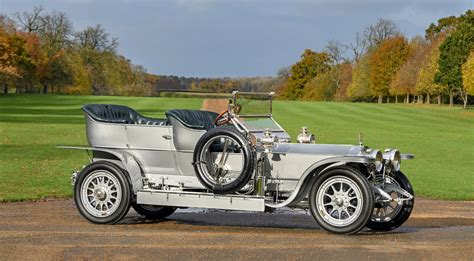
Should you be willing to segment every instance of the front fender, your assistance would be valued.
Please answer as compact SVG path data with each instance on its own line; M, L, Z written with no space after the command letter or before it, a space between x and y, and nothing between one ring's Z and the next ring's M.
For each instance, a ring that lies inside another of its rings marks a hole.
M324 159L316 162L311 165L306 169L296 185L295 189L290 196L284 202L278 203L266 203L266 207L278 208L290 205L298 202L308 194L308 191L313 183L312 180L325 171L335 166L342 165L349 163L367 164L373 162L373 159L367 157L361 156L338 156Z

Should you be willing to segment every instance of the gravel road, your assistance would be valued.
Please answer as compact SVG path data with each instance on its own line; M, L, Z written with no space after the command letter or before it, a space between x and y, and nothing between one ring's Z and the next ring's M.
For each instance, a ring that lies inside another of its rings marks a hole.
M36 202L0 203L0 260L16 259L20 260L65 259L171 259L176 260L199 259L205 260L224 259L327 259L348 259L411 260L416 259L435 260L474 260L474 202L457 202L416 199L414 212L405 225L398 229L389 233L376 233L366 230L352 236L329 234L318 227L313 221L310 215L302 211L281 210L274 213L251 213L214 211L198 209L181 209L165 220L157 221L146 220L132 210L123 221L115 225L95 225L88 222L79 215L72 200L56 200Z

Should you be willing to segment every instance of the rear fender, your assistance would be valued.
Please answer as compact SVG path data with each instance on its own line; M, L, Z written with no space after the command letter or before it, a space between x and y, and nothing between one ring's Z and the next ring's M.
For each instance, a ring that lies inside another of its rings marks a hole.
M138 160L129 153L125 151L119 150L115 150L102 148L90 147L82 147L62 146L58 146L58 148L65 149L86 150L89 155L89 151L92 152L93 157L89 159L92 161L97 161L102 160L111 162L117 165L121 168L125 170L128 175L130 183L132 187L134 194L136 194L137 190L144 188L144 181L146 177L140 164Z

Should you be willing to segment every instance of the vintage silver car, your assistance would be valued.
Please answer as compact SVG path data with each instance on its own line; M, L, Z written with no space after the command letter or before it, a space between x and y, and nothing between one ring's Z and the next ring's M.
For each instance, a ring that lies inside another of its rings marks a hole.
M414 158L409 154L401 154L397 149L377 150L363 145L359 135L359 145L316 144L314 135L303 127L295 142L291 144L290 136L272 117L272 105L273 93L265 94L263 102L268 103L264 113L243 113L243 94L234 91L229 100L228 109L220 114L210 111L173 109L166 112L166 119L156 119L143 116L129 107L117 105L95 104L84 105L87 138L90 146L84 147L61 146L61 148L87 150L91 163L72 175L75 202L80 213L92 223L112 224L121 220L132 206L138 213L148 218L164 218L170 215L178 208L208 208L245 211L271 212L275 209L284 207L309 209L314 219L322 229L335 233L355 233L366 227L378 231L389 231L402 225L410 216L414 203L414 192L409 180L400 170L400 160Z

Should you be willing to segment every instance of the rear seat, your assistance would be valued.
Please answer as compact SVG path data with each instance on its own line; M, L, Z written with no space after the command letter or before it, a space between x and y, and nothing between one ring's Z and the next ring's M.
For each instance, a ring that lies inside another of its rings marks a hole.
M168 125L168 121L165 119L159 119L146 117L140 114L136 111L129 107L120 105L100 104L87 104L82 107L82 110L88 115L95 120L100 122L111 123L133 124L146 125Z

